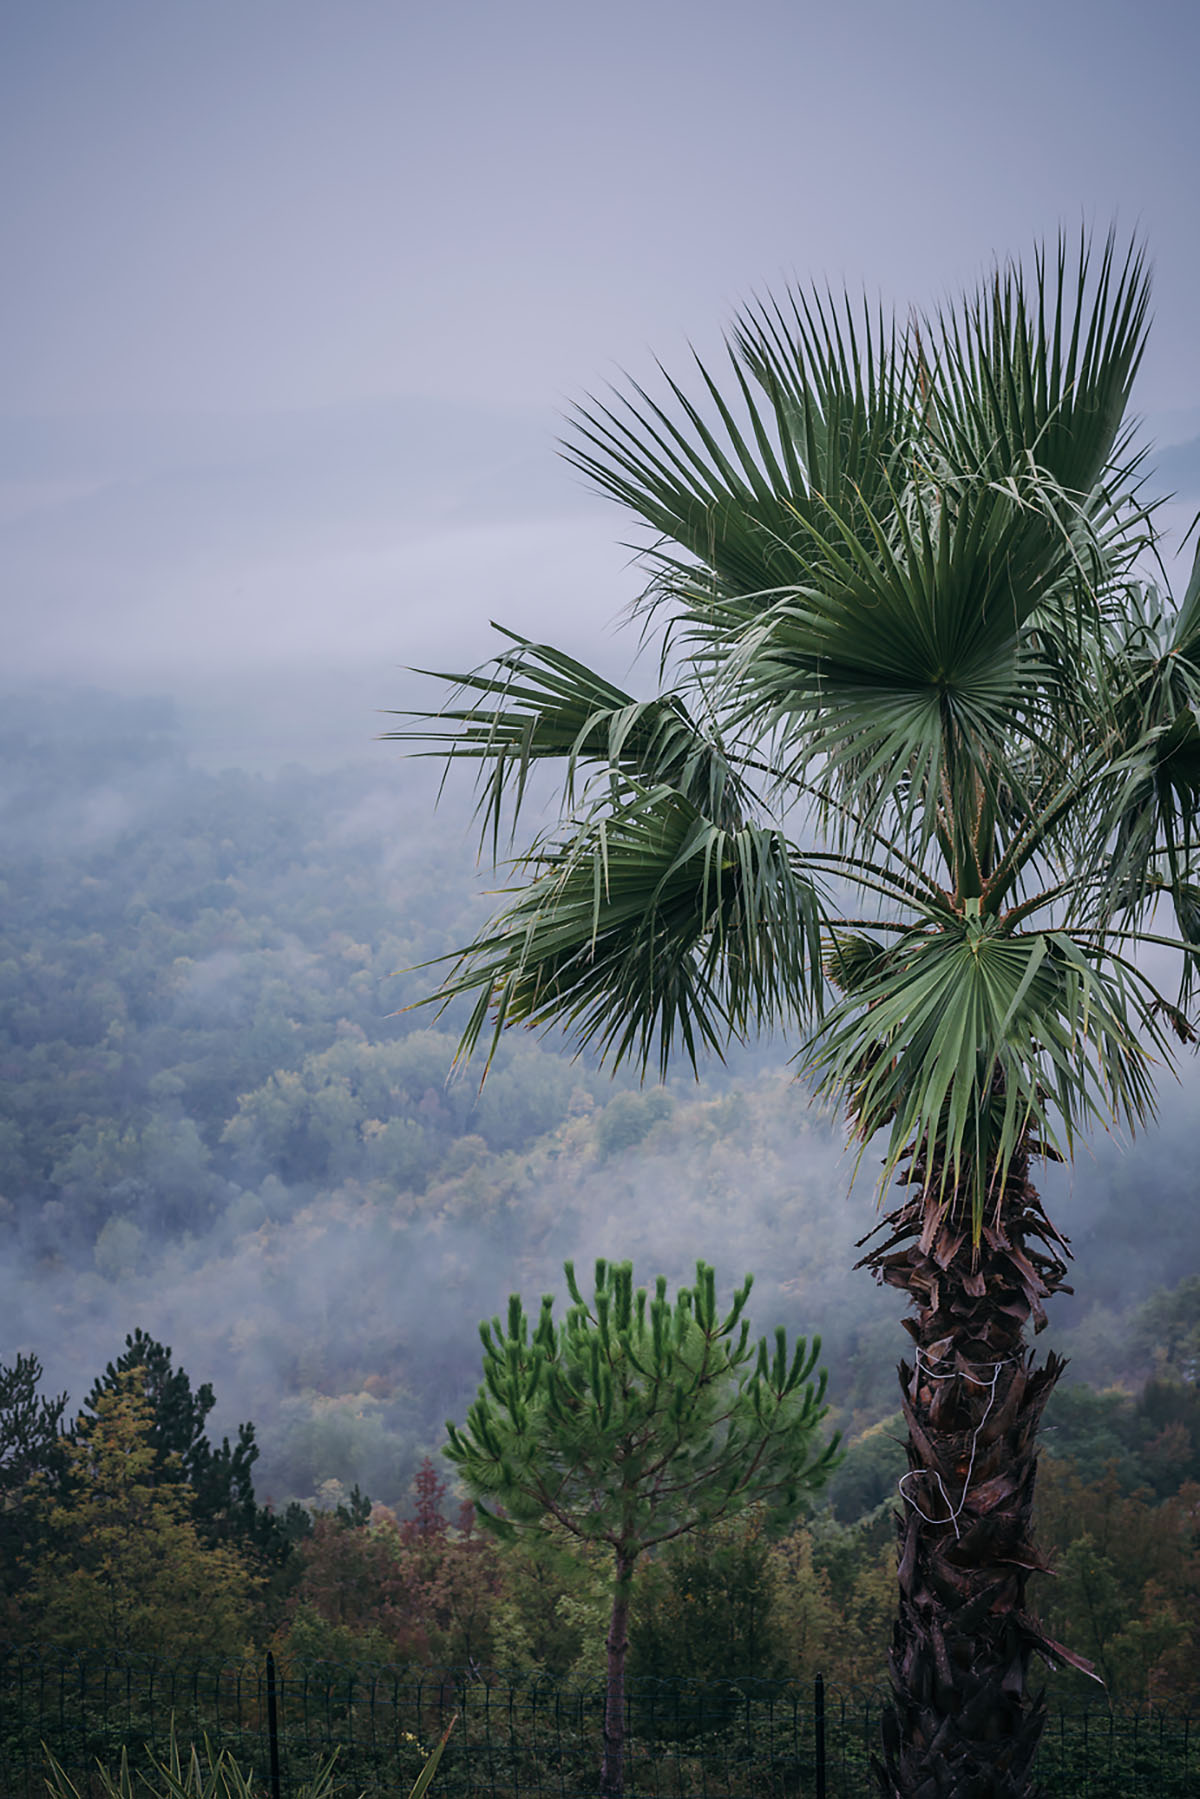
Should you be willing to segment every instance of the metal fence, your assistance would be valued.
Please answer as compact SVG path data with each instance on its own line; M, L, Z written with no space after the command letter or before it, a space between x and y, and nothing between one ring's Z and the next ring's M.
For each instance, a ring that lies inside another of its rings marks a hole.
M6 1799L42 1799L47 1747L84 1793L97 1793L96 1762L116 1766L124 1746L134 1767L165 1751L173 1724L179 1739L230 1749L268 1795L294 1799L319 1764L336 1750L341 1794L403 1797L454 1713L459 1716L436 1777L435 1799L582 1799L596 1792L603 1707L599 1685L569 1685L544 1676L294 1662L180 1664L147 1657L27 1649L0 1651L0 1790ZM882 1693L842 1690L816 1683L732 1679L705 1683L669 1680L631 1681L627 1698L628 1799L865 1799L875 1790L869 1761L878 1744ZM1191 1720L1180 1714L1052 1707L1037 1769L1048 1799L1189 1799L1200 1791L1200 1757Z

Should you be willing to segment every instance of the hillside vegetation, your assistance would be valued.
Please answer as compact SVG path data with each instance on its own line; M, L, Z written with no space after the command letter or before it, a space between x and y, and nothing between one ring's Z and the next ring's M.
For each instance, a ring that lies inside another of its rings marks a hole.
M477 1319L501 1309L508 1293L555 1290L564 1257L632 1256L641 1276L685 1277L699 1255L736 1277L753 1270L755 1324L823 1335L835 1418L853 1444L826 1511L784 1555L791 1557L790 1641L799 1627L798 1569L816 1567L829 1604L857 1604L876 1654L887 1613L888 1500L901 1466L889 1416L900 1336L894 1301L852 1268L874 1212L841 1148L839 1121L818 1112L788 1072L788 1044L762 1045L727 1068L641 1090L536 1037L505 1039L488 1080L450 1076L457 1020L406 1008L432 984L422 965L472 936L484 905L473 868L467 809L431 820L432 787L420 766L381 755L371 770L209 773L192 766L168 706L91 697L10 702L2 735L0 936L0 1240L4 1241L0 1363L36 1353L49 1391L69 1390L72 1410L135 1325L173 1346L177 1362L216 1389L216 1430L254 1419L257 1498L325 1514L305 1554L347 1549L339 1533L376 1531L352 1511L355 1485L396 1516L412 1511L412 1480L478 1385ZM1073 1359L1072 1377L1050 1411L1053 1468L1043 1487L1043 1536L1069 1556L1054 1598L1056 1634L1141 1629L1138 1649L1105 1650L1114 1666L1174 1658L1196 1625L1192 1590L1200 1461L1200 1260L1188 1172L1196 1151L1183 1093L1154 1137L1128 1151L1101 1141L1054 1204L1075 1239L1091 1311L1062 1302L1050 1334ZM634 1653L661 1662L685 1585L665 1566L646 1575L663 1610ZM325 1631L319 1555L286 1601L297 1630ZM535 1623L504 1611L488 1627L493 1650L537 1656ZM722 1550L731 1567L752 1554L753 1532Z

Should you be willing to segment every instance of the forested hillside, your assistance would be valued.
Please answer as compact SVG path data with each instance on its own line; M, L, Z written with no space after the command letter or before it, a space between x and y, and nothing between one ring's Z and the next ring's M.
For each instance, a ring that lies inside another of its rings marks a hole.
M732 1276L755 1270L757 1315L824 1334L836 1407L853 1427L892 1411L890 1368L900 1340L892 1302L850 1267L873 1214L867 1178L852 1198L836 1120L817 1115L787 1073L787 1045L767 1045L735 1067L641 1091L538 1039L507 1037L481 1091L476 1070L449 1080L455 1021L405 1007L432 982L417 966L465 941L484 907L463 800L433 812L435 785L423 766L381 753L377 765L333 774L205 772L191 766L168 705L90 696L9 703L1 746L4 861L0 933L0 1213L6 1268L1 1354L36 1351L53 1382L77 1392L135 1324L151 1329L217 1383L223 1426L252 1413L264 1448L258 1486L279 1501L362 1485L392 1503L476 1377L475 1323L517 1285L530 1292L555 1284L564 1255L631 1254L646 1273L681 1274L700 1253ZM1168 1093L1164 1126L1130 1154L1102 1141L1069 1182L1055 1170L1047 1181L1078 1250L1080 1299L1061 1318L1080 1375L1133 1387L1171 1346L1121 1322L1163 1285L1200 1267L1184 1108Z
M91 1393L82 1443L136 1444L150 1426L118 1365L103 1389L93 1382L136 1326L173 1348L176 1367L215 1389L214 1440L248 1420L261 1458L208 1450L198 1433L213 1396L186 1415L199 1499L185 1518L163 1497L151 1523L184 1575L200 1554L247 1554L258 1575L228 1575L230 1636L287 1625L293 1648L412 1653L395 1634L411 1541L386 1519L412 1510L412 1480L479 1383L478 1318L501 1309L509 1290L562 1292L562 1260L632 1256L640 1277L685 1278L700 1255L729 1283L752 1270L754 1328L822 1333L834 1414L851 1447L823 1516L769 1557L753 1533L648 1575L635 1652L647 1666L699 1655L716 1626L676 1617L681 1593L706 1592L714 1619L767 1582L777 1615L763 1667L824 1661L860 1677L880 1654L891 1601L889 1499L901 1469L893 1368L902 1343L894 1298L852 1268L874 1216L868 1167L854 1189L838 1128L789 1076L787 1044L772 1043L661 1088L603 1075L556 1043L510 1034L481 1089L476 1069L450 1079L456 1020L406 1008L432 984L424 964L468 938L486 906L462 794L434 814L435 783L422 766L390 758L339 773L208 771L192 765L169 706L87 696L10 702L2 731L0 1001L0 1365L36 1355L47 1396L66 1389L65 1425ZM1200 1226L1192 1199L1198 1131L1188 1122L1189 1068L1156 1133L1129 1150L1102 1140L1071 1176L1046 1170L1044 1187L1077 1248L1077 1289L1047 1333L1074 1361L1050 1414L1052 1462L1042 1488L1043 1535L1065 1558L1063 1577L1044 1601L1057 1633L1086 1638L1131 1692L1157 1680L1184 1692L1200 1583L1194 1518L1200 1471ZM586 1666L595 1571L497 1570L469 1533L438 1578L477 1596L488 1654ZM20 1605L65 1630L74 1590L49 1549L33 1560L21 1550ZM305 1506L318 1526L281 1586L274 1528L254 1505ZM42 1498L30 1516L57 1519L46 1542L84 1541L88 1523ZM569 1630L549 1599L566 1580L580 1583ZM36 1496L7 1448L6 1485ZM389 1510L369 1526L355 1487ZM377 1598L346 1611L345 1580ZM444 1614L425 1648L453 1649ZM452 1547L451 1506L436 1527Z

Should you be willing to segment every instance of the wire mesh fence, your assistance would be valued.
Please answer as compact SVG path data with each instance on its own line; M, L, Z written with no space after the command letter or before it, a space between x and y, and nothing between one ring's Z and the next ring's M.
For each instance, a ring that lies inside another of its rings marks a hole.
M336 1750L339 1791L348 1796L405 1795L452 1716L459 1716L436 1777L436 1799L585 1799L596 1792L603 1712L603 1689L539 1676L283 1661L275 1668L275 1731L270 1728L267 1662L185 1664L138 1656L22 1649L0 1653L0 1790L6 1799L43 1799L46 1748L71 1775L81 1795L97 1794L96 1763L116 1766L125 1747L134 1768L165 1752L173 1723L178 1739L229 1749L269 1796L274 1747L280 1799L294 1799L319 1764ZM875 1790L869 1763L877 1746L883 1694L811 1683L730 1679L716 1682L632 1681L627 1696L626 1791L630 1799L864 1799ZM1200 1760L1191 1719L1180 1714L1052 1707L1037 1769L1048 1799L1187 1799L1200 1791Z

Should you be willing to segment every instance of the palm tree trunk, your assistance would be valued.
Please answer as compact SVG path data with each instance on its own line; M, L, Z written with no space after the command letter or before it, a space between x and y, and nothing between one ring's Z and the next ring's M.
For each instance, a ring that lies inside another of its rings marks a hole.
M607 1671L603 1733L604 1749L600 1777L600 1791L605 1799L621 1799L623 1789L625 1666L628 1643L628 1619L634 1559L618 1552L616 1559L613 1601L607 1638Z
M989 1209L978 1245L955 1201L940 1206L918 1162L905 1175L917 1193L883 1222L889 1236L859 1264L908 1295L917 1315L903 1320L915 1344L914 1363L900 1363L902 1402L910 1436L899 1518L899 1608L889 1660L893 1700L884 1720L882 1761L875 1763L880 1792L890 1799L1031 1799L1032 1767L1045 1716L1042 1694L1029 1691L1030 1662L1034 1652L1087 1667L1045 1637L1025 1606L1029 1574L1046 1566L1031 1542L1038 1427L1043 1409L1065 1363L1053 1353L1036 1369L1024 1335L1030 1319L1039 1331L1047 1321L1042 1301L1065 1286L1067 1245L1050 1223L1028 1178L1029 1145L1014 1158L1000 1202Z

